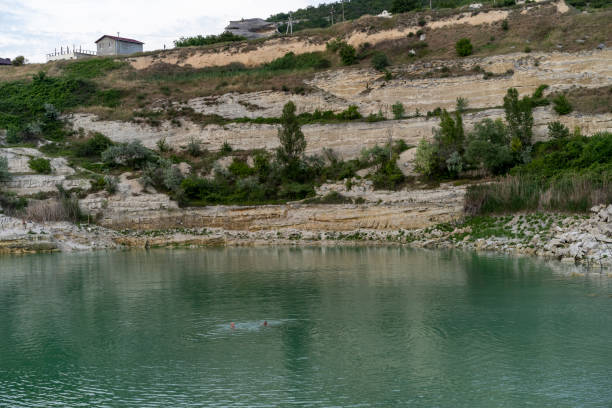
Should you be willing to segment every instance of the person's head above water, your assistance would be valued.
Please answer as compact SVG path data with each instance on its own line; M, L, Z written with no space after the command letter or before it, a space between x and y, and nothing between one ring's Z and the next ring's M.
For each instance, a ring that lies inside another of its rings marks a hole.
M266 321L264 321L263 326L267 326L268 324L268 322Z
M232 322L231 321L230 326L232 329L235 329L235 324L236 323Z

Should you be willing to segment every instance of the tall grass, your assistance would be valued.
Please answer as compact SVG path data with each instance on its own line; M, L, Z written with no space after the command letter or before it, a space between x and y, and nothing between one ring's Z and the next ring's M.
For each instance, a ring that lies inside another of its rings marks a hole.
M612 202L612 173L607 172L603 173L568 174L552 179L524 175L514 176L508 176L493 183L469 186L465 200L465 209L467 214L478 215L507 212L538 211L542 210L581 213L588 212L591 207L598 204L607 204Z

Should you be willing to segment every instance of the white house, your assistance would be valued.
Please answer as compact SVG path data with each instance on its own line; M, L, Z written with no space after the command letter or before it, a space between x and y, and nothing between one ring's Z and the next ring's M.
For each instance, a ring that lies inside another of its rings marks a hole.
M97 45L97 55L100 56L128 55L143 51L143 47L144 43L140 41L132 39L116 36L104 35L95 42Z

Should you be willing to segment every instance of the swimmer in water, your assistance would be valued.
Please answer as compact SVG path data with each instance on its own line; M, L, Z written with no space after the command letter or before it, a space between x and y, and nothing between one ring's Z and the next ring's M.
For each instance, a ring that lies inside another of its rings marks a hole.
M266 321L264 321L263 324L264 327L267 327L268 326L268 322Z
M233 322L230 323L230 328L233 329L235 329L235 323Z

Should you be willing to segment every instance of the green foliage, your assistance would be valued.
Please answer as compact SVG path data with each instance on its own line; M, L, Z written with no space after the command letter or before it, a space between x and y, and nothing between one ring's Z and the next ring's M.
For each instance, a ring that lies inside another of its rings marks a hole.
M120 101L124 94L122 91L114 89L108 89L110 90L97 91L92 99L91 103L95 105L99 105L112 108L118 107L120 105Z
M421 7L421 2L418 0L393 0L391 7L391 12L396 14L399 13L403 13L411 11L417 9Z
M114 194L117 192L118 188L119 181L118 177L114 176L106 176L103 178L104 184L104 189L110 194Z
M39 123L41 133L46 131L48 127L56 127L55 121L48 118L48 105L52 105L57 112L76 106L89 104L95 92L95 84L80 79L47 77L44 72L40 72L30 81L17 81L0 83L0 128L11 129L17 133L28 132L27 125ZM28 135L22 135L25 139Z
M115 166L119 165L131 168L143 168L146 163L155 158L153 152L143 146L140 141L132 141L132 142L111 146L104 151L101 156L103 162L110 166Z
M390 64L387 55L381 52L376 52L373 56L371 61L372 65L373 68L379 71L384 71Z
M512 174L526 174L544 177L554 177L564 173L572 172L589 173L603 173L612 169L612 133L604 132L587 137L579 135L554 139L547 142L541 142L534 145L531 161L512 170Z
M552 139L561 139L569 137L570 133L569 129L564 125L558 121L556 121L547 123L548 132L548 136Z
M230 144L226 141L225 141L222 146L220 150L220 153L225 156L226 155L227 155L233 151L233 149Z
M514 157L510 148L510 139L508 130L504 124L500 119L494 121L490 119L486 119L476 123L473 131L468 135L466 143L466 152L465 157L467 162L474 166L483 168L493 174L503 174L509 170L514 164Z
M442 110L441 115L440 127L434 131L434 140L431 144L425 141L420 141L416 154L416 169L422 174L431 177L454 177L460 173L464 166L463 159L464 145L463 147L465 137L462 120L460 113L456 112L453 118L446 110Z
M25 64L25 57L23 56L17 56L11 62L13 66L21 66Z
M168 192L176 196L181 194L180 190L181 184L184 178L179 169L173 165L171 161L158 157L150 160L145 164L141 180L144 187L149 185Z
M235 35L230 32L225 32L218 35L211 35L205 36L199 35L191 37L182 37L174 41L174 45L178 48L183 47L197 46L210 45L220 43L238 42L248 40L244 37Z
M311 69L323 69L331 67L331 63L328 59L324 58L322 52L316 52L300 54L296 56L293 52L289 52L282 57L276 59L265 65L268 68L274 71L279 70Z
M42 174L50 174L52 171L51 165L49 160L44 158L31 158L28 163L30 168L37 173Z
M196 139L194 138L196 137L191 137L189 143L187 144L186 151L193 157L199 157L202 153L201 142Z
M340 48L339 50L339 54L343 64L344 65L346 66L355 64L357 60L356 57L356 51L354 47L348 44L344 43L343 43Z
M0 182L6 181L10 180L11 176L11 175L8 168L8 159L4 157L0 156Z
M405 110L404 105L400 102L399 101L392 105L392 112L396 120L403 118L405 114Z
M526 96L519 100L518 95L518 91L514 88L510 88L504 98L504 107L506 119L511 139L511 145L515 153L520 154L528 150L532 142L533 131L532 130L534 121L532 111L532 99Z
M460 113L462 113L466 111L469 105L467 98L459 97L456 101L456 111Z
M110 71L120 69L129 65L125 62L116 60L111 57L105 58L91 58L80 60L66 62L61 66L66 76L70 78L81 79L90 79L102 76L106 74Z
M306 148L306 141L301 129L295 113L297 108L294 103L290 101L283 107L283 113L281 118L282 122L282 127L278 132L278 136L280 145L277 151L277 156L280 162L291 172L297 170L298 164Z
M228 168L229 172L235 177L242 178L254 175L256 172L256 170L248 166L248 165L245 161L241 160L235 158Z
M456 51L458 55L463 57L471 55L473 51L473 47L469 38L462 38L456 42Z
M358 106L354 105L350 105L347 109L338 114L337 117L338 119L347 121L360 119L362 116L358 110Z
M564 94L560 94L553 99L554 109L557 114L561 115L565 115L570 113L573 109L571 105L567 99Z
M102 153L107 149L113 145L113 142L107 137L100 133L95 132L92 137L83 142L76 142L74 145L74 151L77 156L82 157L100 157Z
M336 21L342 16L338 13L342 8L342 4L337 1L330 3L322 3L315 7L311 6L293 11L291 16L299 22L294 23L294 32L302 29L328 27L330 24L329 17L333 6L336 13ZM347 20L356 19L366 14L375 15L379 14L384 10L391 10L392 0L350 0L344 2L344 15ZM280 13L270 17L267 21L284 22L288 21L289 13ZM286 29L286 25L278 28L282 33Z
M501 28L505 31L507 31L509 28L508 20L506 19L502 21Z

